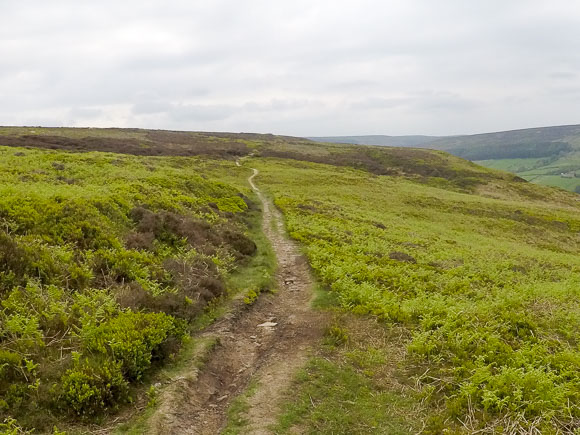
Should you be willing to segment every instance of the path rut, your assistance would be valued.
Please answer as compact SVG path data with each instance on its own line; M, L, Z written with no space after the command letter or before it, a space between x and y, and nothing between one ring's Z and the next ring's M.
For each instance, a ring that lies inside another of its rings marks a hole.
M216 434L222 430L227 422L227 409L234 398L245 391L251 380L257 380L258 386L254 394L248 399L249 409L245 417L249 423L243 433L260 434L272 433L268 428L275 420L284 391L289 387L295 373L306 361L310 352L321 338L325 322L325 314L311 309L313 282L306 259L301 255L297 245L286 237L281 214L267 199L253 181L259 172L253 168L253 174L249 177L248 182L261 201L263 209L263 230L270 241L277 257L278 265L277 279L279 292L262 295L251 307L245 307L242 301L230 313L207 329L202 336L218 338L219 344L199 373L193 368L190 374L178 379L151 422L151 434Z

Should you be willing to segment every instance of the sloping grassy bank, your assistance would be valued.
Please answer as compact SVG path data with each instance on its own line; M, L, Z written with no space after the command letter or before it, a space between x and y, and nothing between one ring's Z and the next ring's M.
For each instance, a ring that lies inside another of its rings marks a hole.
M99 418L132 400L129 386L141 379L152 367L175 355L192 322L199 316L208 302L225 293L227 275L237 267L248 263L256 251L256 244L247 236L249 223L257 221L246 217L252 202L232 186L203 178L205 168L219 166L219 162L196 158L142 157L90 152L81 154L0 147L0 421L7 419L6 431L19 426L45 431L61 421Z
M368 172L319 164L267 159L252 162L260 171L260 185L268 189L285 216L290 236L301 242L318 279L334 294L343 310L377 319L381 324L406 330L396 338L404 351L397 369L409 392L415 392L415 401L428 407L422 430L426 433L485 431L515 433L536 429L546 433L570 433L580 428L580 255L580 208L574 195L499 178L476 180L488 196L458 192L453 185L441 189L424 180L415 181L397 177L372 175ZM321 383L316 380L327 375L347 381L349 376L336 375L354 367L340 362L331 368L316 360L299 380L288 408L304 411L285 416L281 427L294 426L320 433L348 433L362 427L378 427L375 413L356 408L379 405L349 397L336 398L337 383ZM330 418L326 422L313 410L322 405L343 409L346 402L360 418L337 429ZM359 365L357 373L372 380L363 385L379 394L385 387ZM359 359L372 362L375 349L363 349ZM312 388L318 385L322 402L314 402ZM302 392L311 394L301 409ZM334 404L323 404L326 397L335 397Z

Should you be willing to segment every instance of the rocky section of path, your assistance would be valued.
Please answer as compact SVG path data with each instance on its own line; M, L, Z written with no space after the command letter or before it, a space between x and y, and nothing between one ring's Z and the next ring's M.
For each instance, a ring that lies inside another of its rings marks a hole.
M263 209L263 230L271 242L278 259L279 266L277 277L279 291L275 294L262 295L252 307L244 307L243 303L203 333L207 338L217 338L219 343L200 372L192 368L191 373L177 380L164 397L163 403L151 420L151 434L217 434L225 427L227 409L233 398L244 392L252 378L258 381L258 388L249 400L250 408L246 416L249 424L245 433L264 434L270 433L268 428L275 420L283 392L289 387L294 374L305 362L311 349L320 340L325 322L324 314L312 310L310 306L313 284L307 263L295 243L286 238L281 214L268 201L253 182L258 172L255 168L248 181L262 203Z

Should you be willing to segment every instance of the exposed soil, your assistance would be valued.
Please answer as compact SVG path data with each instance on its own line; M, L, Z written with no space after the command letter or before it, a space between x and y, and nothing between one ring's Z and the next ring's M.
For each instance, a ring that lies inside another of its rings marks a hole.
M219 343L209 356L207 362L199 372L192 367L191 372L181 377L163 398L162 404L152 419L150 434L215 434L220 432L227 422L226 413L232 399L245 391L251 380L257 380L258 389L248 400L250 408L245 416L249 423L244 433L264 434L271 433L268 428L275 420L284 391L290 386L294 374L305 362L310 352L321 338L326 321L324 313L313 311L310 306L313 283L306 260L300 253L296 244L286 238L281 215L268 201L252 181L259 171L255 170L248 181L263 204L263 228L275 251L279 266L277 277L279 291L275 294L262 295L252 306L246 308L241 300L234 310L205 331L203 335L209 338L217 338Z

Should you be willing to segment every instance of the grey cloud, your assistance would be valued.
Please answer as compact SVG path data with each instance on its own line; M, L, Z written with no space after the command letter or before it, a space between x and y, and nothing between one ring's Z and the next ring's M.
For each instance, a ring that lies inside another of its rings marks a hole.
M87 119L97 118L103 114L103 110L99 108L81 107L75 107L70 110L69 115L72 119L79 119L83 120L89 118Z
M383 98L377 97L373 97L360 101L351 104L350 107L355 110L371 110L398 109L403 108L410 109L426 109L431 110L435 109L454 110L464 110L474 108L479 106L482 103L451 92L445 92L425 91L423 92L415 93L404 96Z
M159 100L144 100L133 105L132 109L132 113L137 115L148 114L153 114L167 112L173 110L174 106L170 103L165 101Z
M545 90L544 94L549 98L559 101L566 100L580 101L580 83L575 85L560 85L552 86Z
M364 91L375 90L380 87L380 82L373 80L352 80L348 81L338 82L332 84L327 87L329 90L341 92L358 91Z
M549 74L549 78L562 81L566 81L578 79L578 73L569 71L557 71Z
M357 110L378 109L390 109L398 107L407 105L412 102L412 99L408 97L396 97L386 98L376 97L372 97L364 100L353 103L349 106L353 109Z
M308 106L315 107L320 107L320 103L301 100L272 99L272 100L265 102L250 101L239 105L233 105L191 104L175 103L159 100L144 100L132 106L131 112L135 115L143 115L160 114L166 116L170 119L177 122L182 121L192 122L203 121L218 121L225 120L237 114L252 113L277 113L291 111L298 111Z
M251 112L277 112L284 111L299 110L311 106L321 107L323 104L319 102L314 102L307 100L281 99L276 98L266 102L257 102L253 101L247 102L242 106L244 110Z
M462 111L476 108L482 105L483 103L474 99L464 97L458 94L451 92L430 92L420 98L417 98L415 102L417 107L423 108L428 110L431 109L439 109L451 111Z
M574 0L527 0L472 2L461 0L393 0L247 1L219 0L208 2L141 0L86 2L66 0L4 2L0 16L0 123L91 123L104 125L269 132L298 135L363 134L448 134L577 122L580 60L580 42L576 35L580 24L580 4Z
M170 109L166 112L173 120L186 122L207 121L217 121L224 120L236 113L236 107L228 105L177 104L179 105L172 105Z

